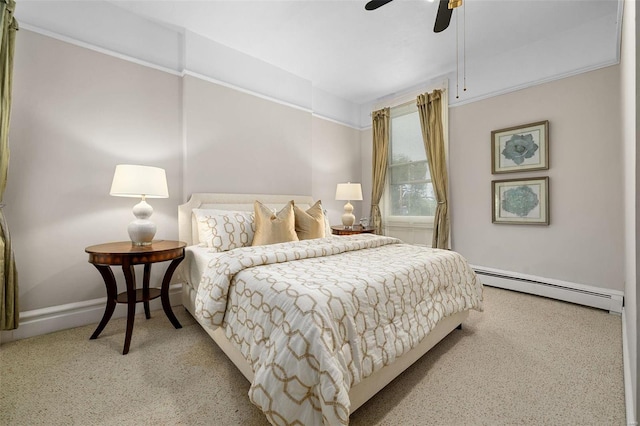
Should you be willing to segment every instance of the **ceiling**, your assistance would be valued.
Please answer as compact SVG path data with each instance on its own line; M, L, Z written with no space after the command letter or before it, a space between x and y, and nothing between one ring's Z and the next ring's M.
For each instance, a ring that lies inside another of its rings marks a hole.
M432 30L439 2L424 0L395 0L374 11L365 11L365 0L19 0L15 12L21 27L85 46L118 55L180 74L190 72L305 108L327 117L358 126L370 121L367 114L380 99L394 98L448 79L450 105L466 103L525 87L614 64L619 62L622 0L465 0L463 7L455 9L450 27L437 35ZM469 91L462 91L465 75ZM458 100L456 84L460 81L460 96Z
M316 0L202 1L181 0L143 1L112 0L113 4L151 20L183 30L188 30L283 69L312 82L314 87L358 104L408 88L434 77L446 75L456 70L456 51L462 68L463 58L468 69L472 69L474 61L485 61L491 57L551 39L574 28L595 25L607 17L615 31L619 4L616 0L465 0L464 7L455 11L449 29L437 34L432 29L439 3L425 0L396 0L374 11L365 11L366 0L320 1ZM456 32L458 28L458 46L456 50ZM512 66L517 71L518 63Z

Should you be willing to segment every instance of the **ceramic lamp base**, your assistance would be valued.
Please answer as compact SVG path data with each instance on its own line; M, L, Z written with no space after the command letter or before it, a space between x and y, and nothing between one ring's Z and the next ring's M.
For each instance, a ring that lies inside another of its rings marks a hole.
M128 232L133 245L141 246L150 245L156 233L157 226L148 219L153 213L153 209L143 198L141 202L135 205L133 209L133 213L136 217L136 220L132 221L128 226Z
M353 205L349 202L347 202L344 207L344 213L342 216L342 220L343 226L348 227L346 228L351 228L355 222L355 217L353 214Z

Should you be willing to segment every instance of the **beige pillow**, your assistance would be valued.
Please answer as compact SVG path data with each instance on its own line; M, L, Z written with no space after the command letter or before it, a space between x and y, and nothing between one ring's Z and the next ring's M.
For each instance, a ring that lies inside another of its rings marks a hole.
M293 241L299 241L295 231L295 217L293 209L293 201L289 202L282 210L275 214L267 207L258 201L254 201L254 207L256 228L252 244L251 246L272 244Z
M305 211L299 207L294 205L295 223L295 230L299 240L312 239L325 237L325 219L320 199L311 207Z

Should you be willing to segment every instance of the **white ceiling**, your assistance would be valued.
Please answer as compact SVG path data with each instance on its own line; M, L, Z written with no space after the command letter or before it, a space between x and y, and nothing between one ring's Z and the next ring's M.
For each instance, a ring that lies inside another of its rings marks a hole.
M140 1L112 0L113 4L151 20L180 29L186 29L311 81L315 87L358 104L408 88L434 77L451 73L456 68L456 28L459 34L459 61L465 46L467 70L472 70L474 62L490 60L494 56L536 45L542 40L549 40L578 27L601 26L604 18L612 31L617 31L618 0L465 0L464 8L455 11L450 28L441 33L433 33L433 24L439 3L422 0L395 0L375 11L364 11L366 0L230 1L153 0ZM583 49L587 55L589 46L576 45L576 49ZM518 72L519 63L513 63L513 72ZM463 42L463 26L467 35ZM539 58L547 63L550 58Z
M365 11L366 0L19 0L16 7L16 17L23 28L179 74L190 73L311 111L318 115L357 127L370 125L369 113L381 98L385 102L448 80L450 105L461 104L614 64L619 61L622 0L465 0L463 7L455 10L450 28L436 35L432 29L439 3L425 0L395 0L375 11ZM463 91L463 69L469 91ZM456 51L461 73L456 77ZM459 99L456 85L460 81Z

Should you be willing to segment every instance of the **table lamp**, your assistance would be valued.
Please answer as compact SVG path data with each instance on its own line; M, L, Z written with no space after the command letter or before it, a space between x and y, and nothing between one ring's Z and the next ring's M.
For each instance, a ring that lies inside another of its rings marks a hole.
M137 218L128 225L128 232L133 245L141 246L150 245L156 232L156 225L148 219L153 214L153 208L146 202L146 198L168 198L168 190L165 170L161 168L137 165L117 165L115 171L110 192L111 196L132 197L141 197L141 201L133 207L133 214Z
M347 202L344 207L344 213L342 216L342 222L345 228L351 228L355 221L355 217L353 214L353 206L349 201L355 200L359 201L363 199L362 195L361 184L347 182L349 183L343 183L337 184L336 195L336 200L348 201Z

